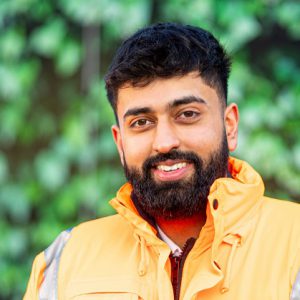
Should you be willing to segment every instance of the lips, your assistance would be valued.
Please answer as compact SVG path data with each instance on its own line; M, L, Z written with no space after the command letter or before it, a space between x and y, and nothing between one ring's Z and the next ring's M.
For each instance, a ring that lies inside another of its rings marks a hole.
M161 181L174 181L183 179L190 175L191 171L192 173L193 164L189 163L185 161L180 161L168 160L158 163L153 169L153 173L156 179L160 180Z
M181 162L183 163L176 163L170 166L171 165L163 165L165 164L159 165L158 164L157 169L163 171L168 172L177 170L182 168L186 166L188 164L185 162Z

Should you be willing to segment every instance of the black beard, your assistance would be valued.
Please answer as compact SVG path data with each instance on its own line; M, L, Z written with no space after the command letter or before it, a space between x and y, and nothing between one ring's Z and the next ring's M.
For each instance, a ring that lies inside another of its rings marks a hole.
M224 136L219 149L211 154L207 162L204 162L203 159L193 152L185 152L177 150L173 150L165 154L158 154L147 159L142 166L142 174L137 168L129 168L124 158L124 169L126 177L133 187L133 191L136 196L140 208L147 214L155 219L162 218L167 220L176 219L181 219L205 212L206 208L208 194L211 186L216 179L222 177L226 176L227 171L229 154L226 136ZM152 176L151 170L156 163L165 161L169 159L176 160L182 160L193 164L195 171L193 175L188 179L166 182L156 182Z

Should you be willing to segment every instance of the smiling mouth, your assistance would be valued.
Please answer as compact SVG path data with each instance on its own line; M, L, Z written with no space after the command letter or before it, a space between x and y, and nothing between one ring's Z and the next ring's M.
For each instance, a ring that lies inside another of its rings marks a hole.
M161 181L171 181L180 180L187 177L191 175L193 167L193 164L189 163L188 161L180 160L175 160L167 159L169 160L162 161L156 164L154 167L153 171L156 178L157 179Z
M172 165L158 165L157 168L158 170L166 172L169 172L184 168L184 166L185 168L187 164L186 162L182 162L180 163L176 163Z

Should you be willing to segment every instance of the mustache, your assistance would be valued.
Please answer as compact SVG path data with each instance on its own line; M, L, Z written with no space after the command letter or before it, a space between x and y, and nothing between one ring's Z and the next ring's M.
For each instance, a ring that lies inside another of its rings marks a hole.
M143 166L143 171L146 172L152 168L157 164L163 162L167 160L183 160L190 163L194 163L196 165L202 164L202 159L193 152L191 151L190 151L171 150L170 152L166 153L160 153L147 159L144 163Z

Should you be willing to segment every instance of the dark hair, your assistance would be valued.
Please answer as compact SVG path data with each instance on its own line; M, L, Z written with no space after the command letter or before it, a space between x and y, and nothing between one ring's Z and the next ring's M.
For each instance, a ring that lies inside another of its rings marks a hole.
M129 83L133 86L145 86L157 78L168 78L185 75L193 71L198 71L204 82L215 89L225 105L227 104L227 91L228 79L230 71L230 59L223 48L213 35L207 31L203 29L187 25L183 25L172 23L159 23L140 30L136 32L133 36L124 41L116 53L105 77L107 95L116 115L118 90L125 84Z

